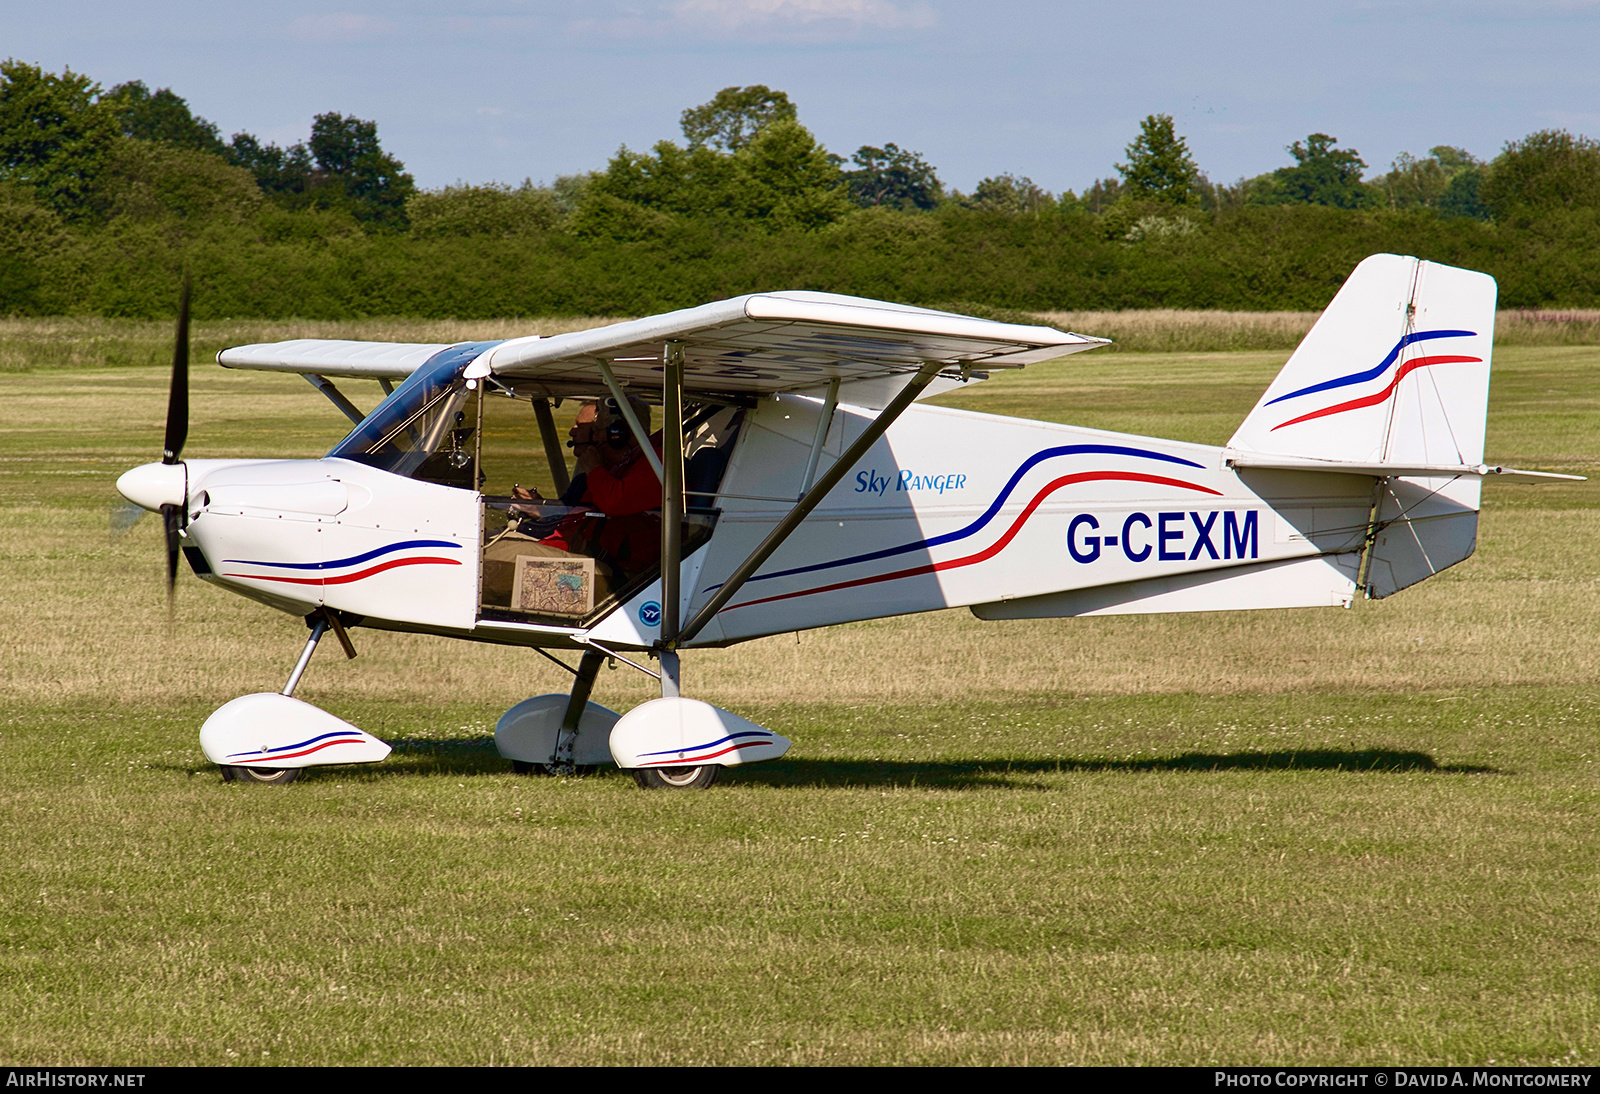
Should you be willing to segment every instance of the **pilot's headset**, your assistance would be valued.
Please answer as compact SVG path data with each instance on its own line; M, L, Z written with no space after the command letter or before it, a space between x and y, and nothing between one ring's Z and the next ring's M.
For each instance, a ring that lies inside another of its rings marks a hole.
M628 448L631 441L631 431L615 397L604 399L604 405L607 415L607 424L605 428L605 444L610 448L619 451ZM630 406L648 433L649 426L649 405L639 400L629 399Z

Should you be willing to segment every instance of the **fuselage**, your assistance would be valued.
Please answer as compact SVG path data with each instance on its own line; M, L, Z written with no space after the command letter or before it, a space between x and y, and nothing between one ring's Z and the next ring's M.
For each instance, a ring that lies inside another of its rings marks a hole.
M1229 571L1254 573L1309 560L1268 604L1217 602L1219 608L1347 603L1351 596L1371 503L1371 480L1363 476L1234 471L1217 448L914 404L692 643L708 646L856 620L968 605L982 616L1083 614L1100 611L1164 610L1161 598ZM545 619L518 620L485 610L483 588L486 498L476 491L417 480L342 457L313 460L189 461L185 548L192 568L204 579L294 615L332 608L355 623L514 644L646 649L658 638L661 584L652 580L600 613L563 624ZM695 611L782 517L797 494L822 407L819 399L784 395L749 408L709 508L716 513L712 536L684 562L682 615ZM822 462L836 458L875 412L840 404L825 439Z

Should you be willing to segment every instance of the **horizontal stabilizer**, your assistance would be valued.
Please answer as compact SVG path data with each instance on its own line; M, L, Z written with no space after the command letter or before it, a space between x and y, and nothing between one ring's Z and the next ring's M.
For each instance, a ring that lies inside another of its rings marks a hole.
M1227 453L1226 460L1228 466L1238 469L1301 471L1366 475L1377 477L1451 477L1464 475L1485 476L1504 476L1537 479L1587 481L1584 476L1510 468L1500 465L1431 464L1425 465L1324 460L1307 457L1267 456L1239 453Z

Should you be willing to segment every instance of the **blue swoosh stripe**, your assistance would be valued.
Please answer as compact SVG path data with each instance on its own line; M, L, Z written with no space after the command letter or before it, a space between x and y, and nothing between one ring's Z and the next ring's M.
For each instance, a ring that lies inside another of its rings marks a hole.
M824 570L856 563L871 561L958 541L981 531L997 514L1026 473L1043 461L1059 456L1089 454L1130 456L1157 460L1204 470L1203 465L1186 459L1159 452L1118 445L1085 444L1054 447L1035 453L1022 463L990 506L981 516L964 528L939 536L821 564L799 567L751 577L748 581L753 582ZM710 586L708 592L721 586Z
M241 756L253 756L268 755L298 749L332 737L351 736L352 731L347 730L326 733L300 742L268 749L229 754L229 759Z
M639 758L673 754L684 752L696 752L711 748L717 745L744 737L770 737L774 735L769 731L741 731L712 742L700 745L648 753L639 754Z
M1305 395L1364 382L1376 378L1393 365L1404 348L1414 343L1435 339L1475 336L1476 332L1463 330L1442 330L1412 333L1402 337L1379 365L1369 370L1336 378L1289 393L1269 401L1266 406Z
M441 547L460 550L460 544L451 541L435 540L411 540L372 550L362 554L343 559L311 563L288 563L232 559L225 559L224 563L272 567L294 570L318 570L335 569L358 564L395 552L415 548Z

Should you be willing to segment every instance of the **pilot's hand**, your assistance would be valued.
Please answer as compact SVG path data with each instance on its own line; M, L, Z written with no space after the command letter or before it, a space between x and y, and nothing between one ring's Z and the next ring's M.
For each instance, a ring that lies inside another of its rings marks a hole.
M574 475L586 473L603 464L600 443L604 438L604 432L599 423L598 407L592 402L581 407L569 432L569 446L574 451Z
M542 503L546 501L537 490L514 485L512 495L514 501L526 501L532 503ZM513 504L507 507L509 512L521 516L538 516L542 510L538 504L523 505Z

